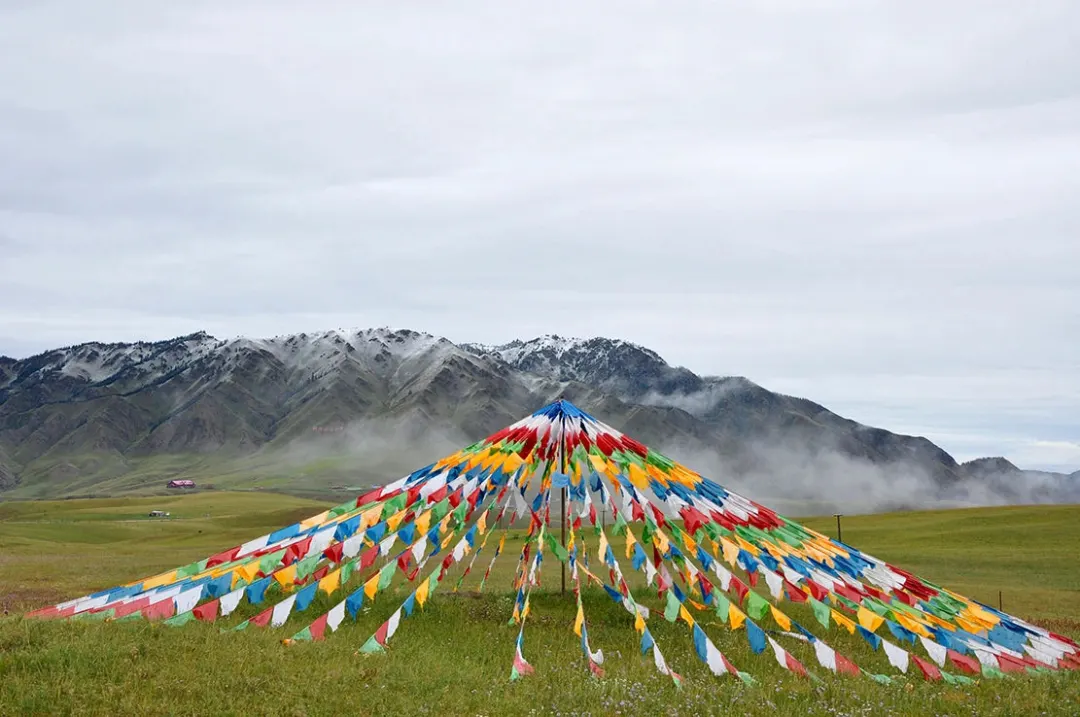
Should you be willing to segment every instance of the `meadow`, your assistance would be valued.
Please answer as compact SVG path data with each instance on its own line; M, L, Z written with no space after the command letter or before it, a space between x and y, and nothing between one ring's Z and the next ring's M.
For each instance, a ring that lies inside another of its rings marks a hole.
M174 628L143 622L43 622L21 618L24 611L184 564L320 511L323 503L269 493L209 492L161 497L0 503L0 607L9 613L0 619L0 715L15 714L679 714L1052 714L1075 715L1080 701L1080 672L979 680L967 687L924 682L913 667L907 676L898 674L862 640L834 627L825 636L834 647L870 671L895 676L891 685L827 674L815 662L812 649L795 641L783 644L821 680L800 679L780 669L770 653L751 654L744 631L732 632L705 614L701 624L730 660L757 680L756 686L711 675L695 655L685 625L668 623L657 613L648 624L672 667L686 679L679 690L640 653L631 618L598 587L584 588L583 599L591 644L605 653L604 678L591 677L572 629L575 608L571 594L559 595L559 563L545 560L542 592L534 595L523 648L536 673L516 682L508 681L518 627L508 624L513 608L509 585L522 532L516 529L483 594L478 592L479 570L453 592L460 571L451 574L424 608L403 622L386 655L362 656L356 650L407 596L404 588L391 589L323 642L284 646L280 643L341 598L324 596L281 628L222 632L256 611L247 605L225 621ZM1005 610L1080 638L1080 506L1033 506L844 517L844 541L971 597ZM635 595L650 608L662 608L654 592L638 587ZM836 532L832 517L804 521L824 533ZM785 602L784 609L798 621L814 624L807 612ZM171 512L170 519L149 519L152 508Z

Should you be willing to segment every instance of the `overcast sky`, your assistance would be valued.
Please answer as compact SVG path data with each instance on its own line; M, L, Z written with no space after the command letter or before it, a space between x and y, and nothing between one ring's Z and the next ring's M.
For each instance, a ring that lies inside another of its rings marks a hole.
M499 342L547 333L632 339L699 373L743 374L770 388L809 397L857 420L930 437L961 459L1000 453L1027 467L1080 467L1080 2L1044 0L661 2L278 2L113 0L105 3L0 1L0 353L17 357L80 341L158 339L202 329L223 337L386 325L424 330L458 341Z

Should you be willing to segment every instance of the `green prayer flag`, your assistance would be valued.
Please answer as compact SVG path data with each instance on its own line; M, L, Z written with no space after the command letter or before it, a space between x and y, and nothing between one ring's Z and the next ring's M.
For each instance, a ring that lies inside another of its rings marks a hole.
M454 518L459 526L465 523L465 517L469 507L468 503L463 501L459 505L453 512Z
M264 574L268 574L274 571L280 563L285 554L286 550L280 550L273 553L266 555L259 559L259 571Z
M657 525L648 515L646 518L645 525L642 531L641 541L646 545L650 543L657 530Z
M759 622L763 618L769 613L769 603L755 591L752 590L747 593L746 608L747 614Z
M356 508L356 500L354 499L341 504L330 509L328 512L328 517L337 517L343 514L351 511Z
M966 685L973 684L973 680L965 676L952 674L944 670L939 670L944 680L950 684L955 685Z
M356 566L356 560L350 560L343 564L340 570L340 582L341 586L346 585L351 578Z
M377 587L379 591L386 589L391 584L396 567L396 563L390 562L380 570L379 577L379 581Z
M880 684L887 685L892 684L892 679L888 676L881 674L877 674L866 671L864 671L866 675L872 679Z
M187 611L163 621L163 624L173 627L182 626L196 619L192 611Z
M727 622L729 618L730 600L724 595L718 591L714 591L714 601L716 605L715 613L722 621Z
M433 522L440 521L450 510L449 499L444 499L433 506L432 507L432 516Z
M738 675L741 681L746 685L753 686L757 684L756 680L749 674L745 672L739 671Z
M829 606L822 602L817 600L811 596L808 597L814 615L817 620L824 628L828 628L830 623L830 610Z
M296 565L296 578L300 579L304 579L314 572L322 556L320 555L314 555L299 561Z
M616 516L616 521L612 529L612 535L623 535L627 528L627 524L622 514L618 513Z
M294 641L312 641L313 637L309 627L306 627L290 638Z
M384 652L383 646L379 644L373 634L364 644L360 649L359 652L363 654L370 654Z
M667 589L666 600L667 600L664 612L665 619L670 622L674 622L677 620L680 610L681 604L675 595L673 590Z

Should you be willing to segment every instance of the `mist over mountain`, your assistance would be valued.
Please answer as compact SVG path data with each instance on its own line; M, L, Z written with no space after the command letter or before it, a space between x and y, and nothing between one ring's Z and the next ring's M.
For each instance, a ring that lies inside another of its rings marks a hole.
M1021 470L1003 458L982 459L961 465L929 440L862 425L809 400L775 393L740 376L700 376L685 368L671 366L652 350L613 338L569 339L551 335L497 346L461 343L411 330L353 329L255 339L220 340L202 332L165 341L124 344L89 343L50 351L24 360L0 358L0 497L52 497L156 490L170 477L198 477L203 485L319 493L392 479L493 432L562 395L608 423L725 484L787 512L863 511L930 506L1080 501L1080 476Z

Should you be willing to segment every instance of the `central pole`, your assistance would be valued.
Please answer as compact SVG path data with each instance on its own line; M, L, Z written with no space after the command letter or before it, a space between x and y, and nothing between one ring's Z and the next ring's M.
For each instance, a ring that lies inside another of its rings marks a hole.
M565 487L561 489L561 517L560 521L561 529L561 541L564 548L566 547L566 506L567 490ZM565 475L565 465L566 461L565 450L565 415L561 413L561 427L559 448L560 458L560 472ZM564 561L561 566L561 593L565 595L566 587L566 564Z

